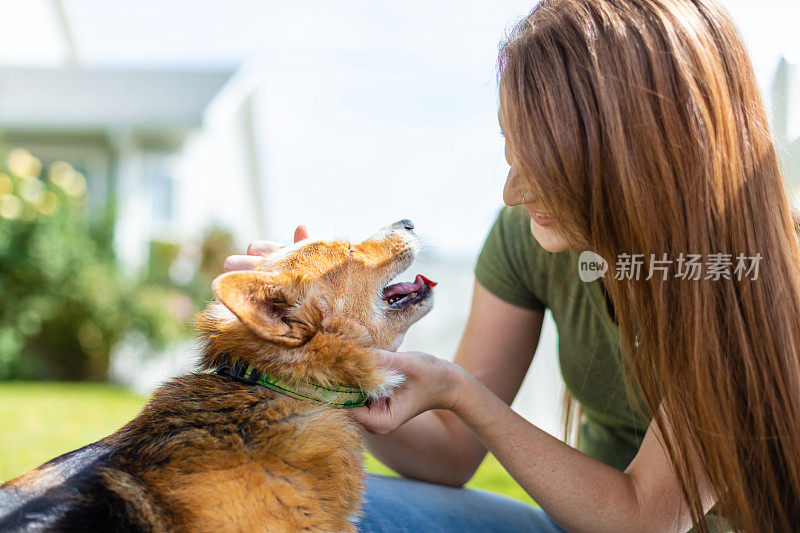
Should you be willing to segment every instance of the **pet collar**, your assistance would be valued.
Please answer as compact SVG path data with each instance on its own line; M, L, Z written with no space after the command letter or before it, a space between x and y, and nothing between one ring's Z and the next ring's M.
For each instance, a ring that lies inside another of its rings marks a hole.
M226 365L220 366L217 370L217 374L226 376L245 383L263 386L294 398L328 404L335 407L344 408L355 407L365 405L369 398L358 388L341 385L337 385L333 387L325 387L319 384L311 382L298 382L291 384L274 377L258 373L253 366L240 363L231 367Z

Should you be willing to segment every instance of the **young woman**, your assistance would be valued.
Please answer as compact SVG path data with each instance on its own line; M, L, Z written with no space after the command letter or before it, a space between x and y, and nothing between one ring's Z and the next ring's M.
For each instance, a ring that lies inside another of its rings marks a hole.
M543 0L502 44L499 64L500 116L510 171L503 195L507 207L495 223L478 261L472 309L454 364L422 353L378 353L407 376L404 384L392 397L352 412L371 433L367 443L377 457L404 476L427 482L370 478L363 527L365 531L588 531L705 531L714 524L703 516L712 508L735 529L750 531L798 531L800 520L800 251L765 113L743 41L726 11L714 0ZM578 450L533 426L509 409L537 344L544 307L551 309L558 328L561 369L570 391L584 409ZM454 489L470 478L488 449L542 507L543 512L477 492ZM591 250L609 262L605 276L593 282L580 281L575 251ZM700 258L700 275L686 275L688 265ZM252 246L251 253L270 251L271 243ZM243 266L233 257L230 268Z

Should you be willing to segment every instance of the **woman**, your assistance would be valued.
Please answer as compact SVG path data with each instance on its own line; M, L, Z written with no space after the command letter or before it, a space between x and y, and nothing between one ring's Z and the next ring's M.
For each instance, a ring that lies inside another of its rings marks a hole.
M502 44L499 65L500 117L510 169L504 192L505 208L491 231L478 262L472 309L454 364L422 353L379 353L407 376L406 382L392 397L352 412L371 433L367 444L377 457L404 476L437 484L370 478L363 530L518 531L677 531L710 529L704 516L712 507L736 529L751 531L797 531L800 524L800 252L765 114L744 44L726 11L713 0L543 0ZM579 450L568 446L528 423L509 408L537 344L544 306L551 309L558 327L561 365L568 387L585 411ZM438 485L460 486L470 478L488 449L543 508L539 511L478 493L444 488ZM575 251L591 250L608 261L608 271L598 282L580 282ZM701 258L701 275L686 276L687 268ZM250 249L268 252L271 243Z

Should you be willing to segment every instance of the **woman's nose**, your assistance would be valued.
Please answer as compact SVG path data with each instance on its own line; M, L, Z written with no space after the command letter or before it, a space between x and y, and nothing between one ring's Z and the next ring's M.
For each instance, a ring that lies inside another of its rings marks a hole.
M525 203L525 199L520 184L520 179L513 166L509 170L508 176L503 189L503 200L506 205L510 206L519 205Z

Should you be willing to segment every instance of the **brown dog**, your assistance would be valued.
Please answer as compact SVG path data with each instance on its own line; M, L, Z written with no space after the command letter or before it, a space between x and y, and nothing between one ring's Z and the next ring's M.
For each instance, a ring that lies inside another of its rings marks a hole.
M410 265L419 247L411 222L403 220L361 243L302 241L268 256L254 270L222 274L212 285L217 300L199 315L198 330L204 344L200 365L206 371L176 378L161 386L136 418L109 437L53 460L0 486L0 531L354 531L352 521L359 512L363 480L363 455L359 429L342 407L358 405L391 391L403 377L377 363L371 348L397 349L407 328L431 309L433 283L419 275L413 283L386 284Z

